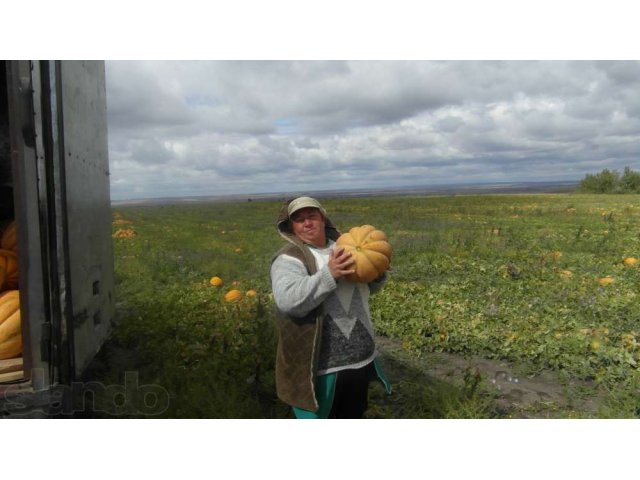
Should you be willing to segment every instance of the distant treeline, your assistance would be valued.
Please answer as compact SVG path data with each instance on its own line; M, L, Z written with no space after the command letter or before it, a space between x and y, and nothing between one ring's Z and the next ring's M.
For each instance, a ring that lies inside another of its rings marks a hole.
M640 173L632 170L627 166L621 176L618 171L605 169L599 173L595 174L587 174L583 180L579 184L577 191L583 193L607 193L611 194L640 193Z

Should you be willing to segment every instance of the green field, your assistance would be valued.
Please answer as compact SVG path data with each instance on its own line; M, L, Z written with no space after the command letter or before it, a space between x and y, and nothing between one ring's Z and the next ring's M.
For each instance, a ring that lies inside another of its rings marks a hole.
M430 351L513 361L525 376L552 371L559 381L583 380L590 389L572 394L601 398L595 413L556 409L554 416L637 417L640 413L638 362L640 265L624 265L625 257L640 257L640 195L616 195L541 194L531 195L388 197L322 200L332 219L341 230L367 223L385 231L394 249L390 282L372 299L371 308L378 334L397 340L408 358L419 359ZM291 414L275 397L273 379L275 340L268 274L271 257L282 243L274 228L280 202L255 201L120 207L114 209L114 232L130 230L136 235L114 237L116 280L117 324L93 371L103 382L122 383L124 371L138 371L140 383L160 385L170 394L170 403L161 416L175 418L284 418ZM458 389L435 382L425 385L415 378L391 379L403 387L394 401L372 396L372 416L415 418L420 417L500 417L492 407L491 393L481 385L483 379L471 380ZM231 288L258 293L234 303L223 302L223 295ZM217 275L226 283L221 287L211 286L208 280Z

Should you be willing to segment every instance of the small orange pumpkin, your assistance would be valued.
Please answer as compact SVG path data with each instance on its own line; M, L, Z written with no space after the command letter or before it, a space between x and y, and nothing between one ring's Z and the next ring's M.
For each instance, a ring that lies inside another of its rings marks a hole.
M215 276L210 279L210 283L212 286L219 287L223 285L224 283L223 281L220 277L216 276Z
M570 278L573 276L573 272L569 270L560 270L558 273L558 275L564 278Z
M9 289L16 289L18 286L18 273L17 258L15 252L8 250L0 249L0 270L4 270L4 279L2 283L0 283L0 292Z
M235 289L232 289L225 294L224 299L227 302L235 302L241 299L242 298L242 294L239 290Z
M628 257L624 259L623 262L625 265L630 266L636 265L639 261L637 258L633 257Z
M22 353L22 347L21 324L20 313L19 290L11 290L0 294L0 360L17 357Z
M347 276L347 279L354 282L369 283L385 272L389 268L392 255L392 249L384 232L371 225L365 225L357 227L353 227L346 233L340 236L336 242L337 247L343 247L346 251L351 253L355 261L355 266L356 272Z

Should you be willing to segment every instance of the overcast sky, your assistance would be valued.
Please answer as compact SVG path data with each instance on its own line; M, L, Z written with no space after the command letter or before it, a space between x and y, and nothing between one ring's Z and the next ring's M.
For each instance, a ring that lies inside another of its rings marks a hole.
M586 174L607 168L621 170L626 166L640 170L640 62L548 61L359 61L106 61L112 198L117 199L175 196L275 192L480 182L578 180Z

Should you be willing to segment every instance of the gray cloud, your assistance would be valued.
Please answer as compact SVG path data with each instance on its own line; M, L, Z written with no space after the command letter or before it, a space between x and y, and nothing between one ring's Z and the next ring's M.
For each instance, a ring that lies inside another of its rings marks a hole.
M600 168L640 168L640 62L437 61L310 61L122 62L107 62L107 92L113 198L259 192L482 181L577 179Z

